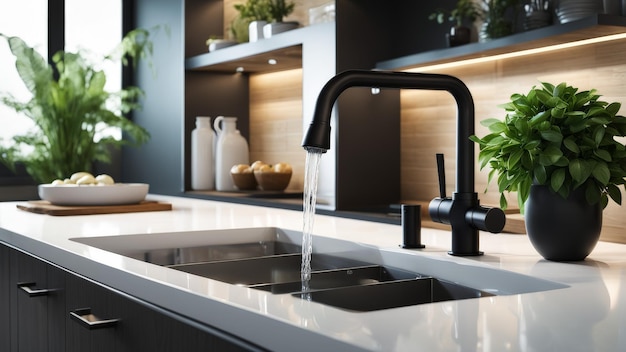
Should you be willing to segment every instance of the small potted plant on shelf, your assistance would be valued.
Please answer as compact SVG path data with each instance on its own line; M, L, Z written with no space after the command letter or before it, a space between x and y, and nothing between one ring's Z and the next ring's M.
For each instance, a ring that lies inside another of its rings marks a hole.
M484 14L483 19L484 21L479 36L481 41L485 41L511 35L513 32L513 23L509 18L516 18L517 5L519 4L519 0L483 0L482 6Z
M8 43L11 51L16 59L17 72L32 96L25 103L8 94L0 95L0 102L31 119L35 125L34 129L23 135L14 136L9 144L0 144L0 161L13 171L17 165L23 165L31 177L39 183L48 183L57 178L61 179L78 171L90 171L95 161L110 162L110 148L132 143L141 144L149 140L149 132L123 115L141 107L139 99L144 93L140 88L131 86L115 92L105 90L106 77L104 72L98 69L84 57L83 52L75 53L60 51L53 56L54 67L43 57L21 39L17 37L0 34ZM120 61L126 66L130 60L134 64L141 58L149 57L152 53L152 43L149 39L149 30L137 29L128 33L112 54L105 57L102 61ZM119 139L106 132L112 127L118 128L133 140Z
M472 140L480 146L479 158L480 168L490 166L489 181L496 177L498 188L501 193L501 208L507 208L507 202L503 192L516 192L520 209L524 212L527 232L530 240L540 254L550 260L582 260L592 251L599 238L602 225L602 209L607 205L609 197L619 205L622 198L620 187L626 183L626 148L616 137L626 137L626 117L617 114L622 104L602 102L595 90L581 91L564 83L556 85L542 83L540 87L533 87L528 94L513 94L509 103L500 106L507 112L504 120L490 119L481 122L491 132L482 138L471 136Z
M240 28L248 22L248 40L251 42L255 42L260 39L264 39L263 32L263 28L271 19L269 0L247 0L243 3L235 4L234 7L239 13L238 17L234 19L230 29ZM235 32L236 37L240 41L241 32L238 36Z
M481 19L483 15L483 10L478 4L471 0L459 0L454 9L450 11L443 9L439 9L429 15L429 20L435 20L440 24L444 24L446 20L453 23L449 33L446 34L448 46L452 47L465 44L470 43L471 39L471 26L477 19Z
M273 35L297 28L299 27L299 23L294 21L284 22L284 18L288 16L294 11L295 3L284 0L267 0L271 19L270 23L266 24L263 29L265 38L269 38Z

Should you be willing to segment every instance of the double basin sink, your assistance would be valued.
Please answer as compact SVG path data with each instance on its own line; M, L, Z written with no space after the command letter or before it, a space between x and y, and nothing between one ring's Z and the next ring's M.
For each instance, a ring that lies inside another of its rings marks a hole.
M471 265L460 265L454 262L384 250L351 242L321 237L313 237L314 249L311 262L311 279L306 283L301 282L301 233L277 228L252 228L191 232L79 238L73 240L121 255L235 285L243 286L278 294L286 294L343 309L358 312L395 308L428 303L548 290L564 287L564 285L501 270Z

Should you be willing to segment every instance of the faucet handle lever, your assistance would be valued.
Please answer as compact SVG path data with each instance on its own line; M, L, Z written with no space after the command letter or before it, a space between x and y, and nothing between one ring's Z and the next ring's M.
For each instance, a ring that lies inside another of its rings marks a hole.
M437 164L438 180L439 184L440 198L446 198L446 186L445 175L444 158L444 154L440 153L437 153L436 156Z

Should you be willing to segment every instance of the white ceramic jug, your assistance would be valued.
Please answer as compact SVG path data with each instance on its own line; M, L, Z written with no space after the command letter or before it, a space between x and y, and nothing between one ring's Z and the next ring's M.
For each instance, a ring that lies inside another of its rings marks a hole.
M214 144L215 134L211 126L211 117L199 116L196 119L196 127L191 133L191 188L195 190L212 190L215 186L215 159Z
M240 133L236 126L237 117L230 117L218 116L214 122L214 128L217 133L216 154L215 153L216 164L216 189L219 191L231 191L236 190L230 174L230 170L234 165L241 164L249 164L249 156L248 143Z

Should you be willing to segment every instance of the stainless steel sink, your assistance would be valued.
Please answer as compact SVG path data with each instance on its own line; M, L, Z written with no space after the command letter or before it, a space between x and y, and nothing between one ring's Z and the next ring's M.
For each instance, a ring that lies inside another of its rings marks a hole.
M199 246L193 247L156 249L131 253L130 252L127 256L155 264L167 266L181 264L198 263L250 258L289 254L296 254L301 252L301 247L297 244L275 241L261 241L250 243Z
M71 239L77 242L136 259L216 280L282 295L288 294L316 302L352 311L369 311L444 301L523 293L549 290L567 287L561 284L475 264L458 263L447 257L441 259L380 249L356 243L321 237L314 237L314 251L311 264L312 270L311 280L305 285L300 281L301 251L301 233L277 228L242 229L80 238Z
M312 256L311 266L312 270L311 278L305 285L301 280L300 272L301 254L284 254L263 256L251 258L173 265L170 268L229 283L267 291L276 294L292 294L297 297L353 311L369 311L451 300L485 297L493 294L452 283L439 280L416 273L364 263L353 260L318 254ZM255 248L254 244L239 247ZM256 255L257 251L253 250L248 255ZM239 251L238 255L245 254Z
M406 271L384 267L377 265L362 266L318 271L313 271L307 286L308 291L351 286L355 286L400 280L413 279L422 277L422 275ZM296 293L303 292L303 285L299 277L291 282L286 282L254 285L250 287L270 292L275 294Z
M417 278L415 279L384 282L314 291L307 293L295 293L294 296L345 309L356 311L371 311L437 302L494 296L491 294L460 285L432 278Z
M168 266L174 269L233 284L250 286L249 285L269 284L291 282L300 280L301 254L287 254L283 255L268 256L253 258L190 264L176 265ZM344 268L359 266L364 264L354 260L339 258L316 254L312 256L311 266L313 270L322 270Z

